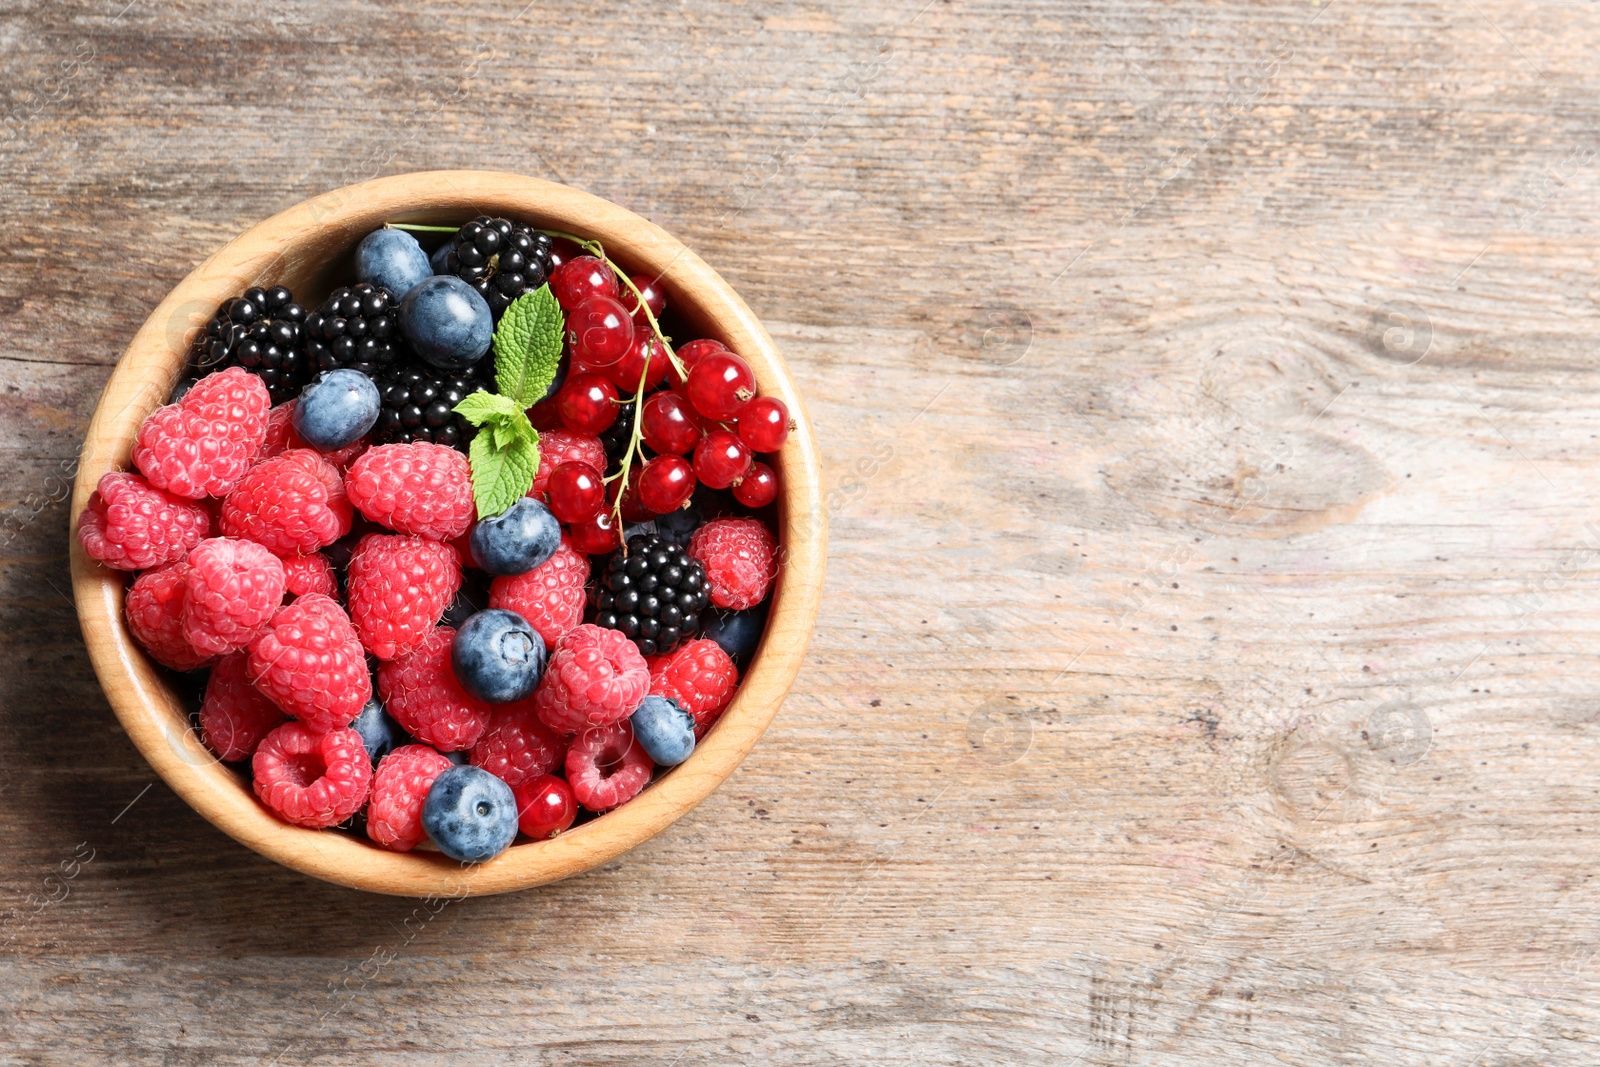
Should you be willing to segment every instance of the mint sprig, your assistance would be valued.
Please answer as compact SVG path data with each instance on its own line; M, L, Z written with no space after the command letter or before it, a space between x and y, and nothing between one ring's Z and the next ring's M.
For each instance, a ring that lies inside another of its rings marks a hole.
M517 402L526 410L542 400L555 377L562 352L564 335L564 314L546 283L533 291L519 296L505 311L493 335L497 388L500 394Z
M473 494L479 518L485 519L502 513L524 496L532 486L539 464L539 435L529 421L521 403L510 396L479 390L464 398L453 410L480 429L469 447Z

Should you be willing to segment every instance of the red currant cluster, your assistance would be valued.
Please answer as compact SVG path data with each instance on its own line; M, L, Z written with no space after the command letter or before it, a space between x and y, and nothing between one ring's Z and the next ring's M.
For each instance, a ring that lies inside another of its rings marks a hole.
M571 528L573 544L586 554L603 554L621 546L621 523L642 521L688 506L697 482L715 490L730 489L740 504L757 509L774 501L778 486L774 469L755 455L780 450L793 426L786 405L778 398L758 396L756 378L748 362L718 341L698 338L673 350L658 327L666 306L663 292L655 278L623 275L601 256L585 254L571 241L557 240L549 286L566 314L568 375L558 391L531 411L535 427L595 436L611 429L625 406L631 405L631 436L617 472L609 478L587 461L568 460L550 471L547 493L552 513Z

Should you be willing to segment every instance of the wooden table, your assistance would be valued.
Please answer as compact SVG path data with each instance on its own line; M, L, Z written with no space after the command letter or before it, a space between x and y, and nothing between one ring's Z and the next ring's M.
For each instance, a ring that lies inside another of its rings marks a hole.
M1600 447L1597 11L1591 4L1151 3L1032 0L598 5L36 0L0 13L1 372L5 624L0 639L0 1062L701 1064L1582 1065L1596 1062L1600 760L1600 514L1591 504ZM65 482L100 384L145 313L195 263L249 223L317 192L377 174L456 166L518 170L574 184L632 207L681 235L740 289L786 349L824 443L834 527L827 598L806 670L765 742L720 792L661 837L602 870L547 889L428 911L307 881L232 844L154 779L113 721L88 666L66 590Z

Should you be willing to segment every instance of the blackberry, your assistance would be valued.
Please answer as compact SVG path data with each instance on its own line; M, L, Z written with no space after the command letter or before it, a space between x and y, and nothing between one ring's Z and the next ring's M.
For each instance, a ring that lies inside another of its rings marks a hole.
M709 604L709 590L702 564L690 558L684 548L649 533L630 537L626 552L619 550L610 557L595 594L595 624L623 632L645 656L669 653L700 629L700 614Z
M480 216L459 229L446 257L446 271L471 284L485 299L497 319L517 296L544 285L551 269L552 239L523 223L485 216Z
M629 445L636 416L636 412L632 397L625 397L619 406L616 419L610 427L599 435L607 457L607 475L614 474L620 470L621 460ZM635 461L642 462L649 457L641 441L635 452Z
M465 453L476 430L452 409L466 396L486 386L486 381L469 372L450 373L423 366L407 365L393 368L377 380L382 403L379 418L371 433L374 442L379 444L424 441L453 447Z
M315 363L306 355L305 312L286 287L276 286L270 288L254 287L225 303L190 348L190 362L201 375L237 365L258 376L267 387L274 406L294 398L315 373Z
M398 327L398 301L388 289L368 283L337 289L306 319L307 351L321 371L345 368L361 371L376 380L384 370L407 361L408 351Z

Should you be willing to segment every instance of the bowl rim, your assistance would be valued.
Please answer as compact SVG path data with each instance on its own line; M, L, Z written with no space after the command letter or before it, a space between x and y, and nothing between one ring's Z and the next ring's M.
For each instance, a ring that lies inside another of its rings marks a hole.
M86 432L75 483L69 531L71 575L78 615L93 667L124 730L160 777L205 819L247 847L304 874L355 889L412 897L457 898L534 887L593 868L640 844L673 823L721 784L750 752L775 715L800 668L821 601L827 530L816 441L795 385L772 338L740 297L714 270L667 231L616 204L569 186L507 172L453 170L408 173L345 186L304 201L249 228L195 268L152 312L115 365ZM520 843L487 864L463 866L435 852L391 853L347 835L297 827L280 821L194 737L186 708L127 630L122 609L127 573L108 569L86 556L76 535L78 518L104 472L130 468L132 439L144 416L166 401L184 365L186 338L228 298L251 286L314 270L333 246L346 250L385 221L462 221L480 214L501 215L598 239L612 258L629 271L661 276L674 301L752 365L762 393L784 400L796 425L774 464L779 474L778 522L781 564L764 637L732 703L689 759L624 806L548 841ZM308 243L325 247L320 256L307 252Z

